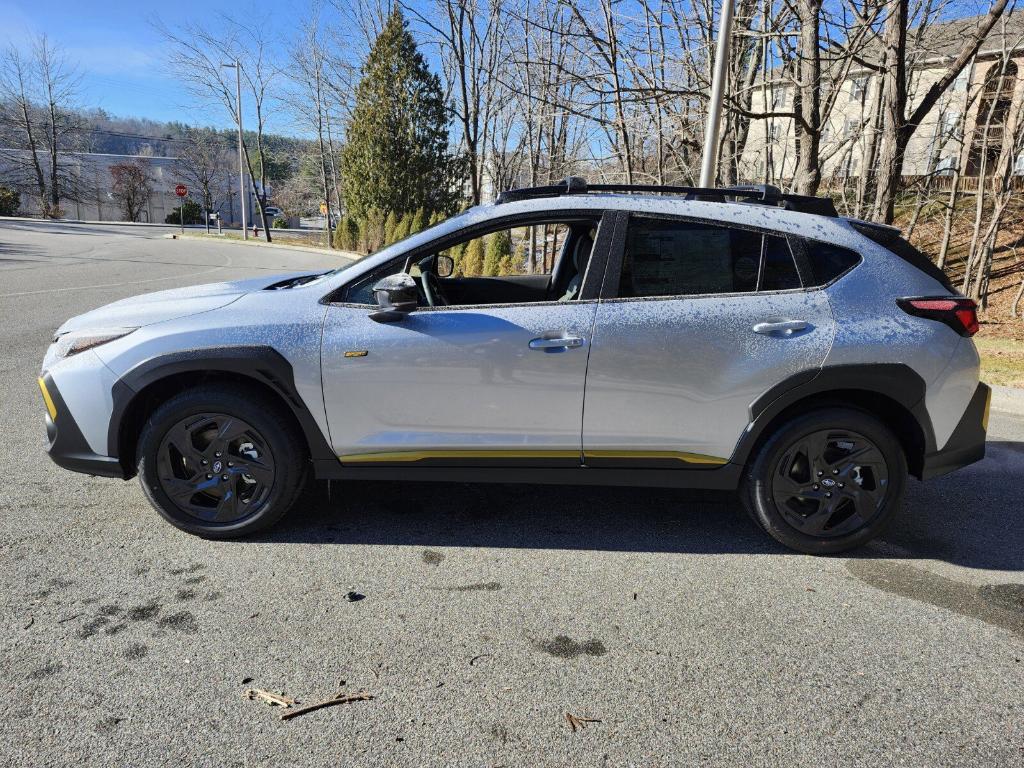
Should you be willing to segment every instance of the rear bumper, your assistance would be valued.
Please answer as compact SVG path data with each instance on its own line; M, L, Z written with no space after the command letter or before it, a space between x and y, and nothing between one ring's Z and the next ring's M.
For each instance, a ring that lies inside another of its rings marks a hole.
M944 447L940 450L925 456L921 480L942 475L981 460L985 454L985 443L991 396L991 388L980 382L957 426Z
M92 475L125 479L126 476L118 459L97 454L92 451L50 375L46 374L38 381L47 410L45 417L48 444L46 450L50 457L57 465L70 470Z

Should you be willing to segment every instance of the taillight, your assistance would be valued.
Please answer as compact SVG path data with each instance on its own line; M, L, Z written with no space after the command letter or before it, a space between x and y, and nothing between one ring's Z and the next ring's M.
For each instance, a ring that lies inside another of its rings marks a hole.
M969 337L974 335L980 329L976 311L976 303L971 299L959 297L921 297L897 299L897 304L907 313L916 316L934 320L944 323L963 336Z

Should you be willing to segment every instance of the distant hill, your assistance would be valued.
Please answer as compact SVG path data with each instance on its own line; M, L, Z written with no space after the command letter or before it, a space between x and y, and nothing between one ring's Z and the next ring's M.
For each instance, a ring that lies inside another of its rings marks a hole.
M179 122L164 122L143 118L114 116L101 109L79 111L76 116L80 122L81 128L74 145L66 148L72 151L162 157L176 157L182 140L192 126ZM276 162L291 166L309 147L309 140L268 133L264 139ZM26 150L23 137L0 122L0 146ZM230 146L234 146L236 133L233 129L216 129ZM255 133L246 130L246 142L252 150L255 144Z
M112 116L100 108L79 113L83 126L81 151L115 154L146 155L161 157L174 157L177 153L177 148L189 129L197 127L178 122L164 122L141 118ZM268 133L264 138L272 154L285 161L297 158L309 145L309 140ZM233 129L220 129L216 132L223 135L227 144L234 145L236 133ZM252 150L255 140L255 133L246 130L246 141Z

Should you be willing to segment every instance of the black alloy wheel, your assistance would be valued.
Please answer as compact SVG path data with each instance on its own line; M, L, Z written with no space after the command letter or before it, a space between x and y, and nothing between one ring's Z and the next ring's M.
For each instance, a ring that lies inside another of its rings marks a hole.
M272 526L295 504L305 486L308 473L308 448L296 421L284 404L257 388L239 382L210 383L179 392L162 403L151 413L142 430L136 454L139 479L147 498L164 519L184 531L208 538L237 538Z
M210 523L234 523L257 512L270 496L275 477L274 457L267 442L258 430L242 419L225 414L211 413L191 416L179 421L164 436L158 452L157 474L163 491L182 511L198 520Z
M787 547L809 554L833 554L858 547L879 535L901 508L907 476L907 461L902 444L889 427L872 414L853 406L821 406L779 424L749 458L739 492L749 514L768 534Z
M772 477L772 496L778 509L789 524L802 533L812 536L830 538L841 537L870 524L883 508L889 481L889 470L884 455L871 440L851 430L818 430L802 437L787 448L780 457Z

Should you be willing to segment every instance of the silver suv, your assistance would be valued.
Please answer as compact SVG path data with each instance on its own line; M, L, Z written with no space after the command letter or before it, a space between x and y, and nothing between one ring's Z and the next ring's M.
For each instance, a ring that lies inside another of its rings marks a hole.
M924 480L979 460L983 455L990 389L979 383L975 304L955 294L941 272L890 228L838 217L830 200L786 195L771 187L715 189L590 185L575 177L555 186L514 190L339 270L191 287L123 300L70 320L58 330L40 375L51 458L63 467L125 480L136 474L155 509L174 526L212 539L239 536L273 525L293 504L308 478L475 481L690 487L737 490L753 519L778 541L801 552L828 553L855 547L876 536L900 508L908 474ZM486 236L499 276L463 276Z

